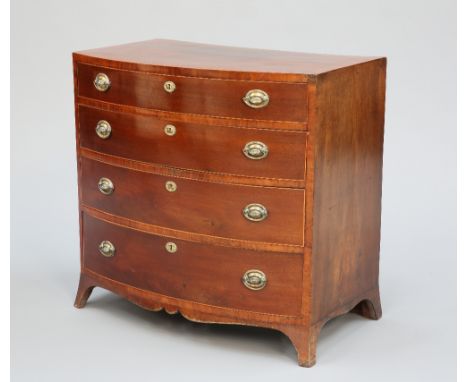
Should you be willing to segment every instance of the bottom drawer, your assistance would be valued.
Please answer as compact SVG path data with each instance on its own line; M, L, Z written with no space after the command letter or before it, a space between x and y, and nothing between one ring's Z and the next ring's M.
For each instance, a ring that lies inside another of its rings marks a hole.
M84 214L83 219L83 263L84 267L106 277L138 288L156 292L168 296L211 305L267 313L289 315L299 315L301 310L302 280L302 255L248 250L224 247L173 239L146 233L108 223ZM259 270L265 275L267 283L263 284L262 273L248 272L252 270Z

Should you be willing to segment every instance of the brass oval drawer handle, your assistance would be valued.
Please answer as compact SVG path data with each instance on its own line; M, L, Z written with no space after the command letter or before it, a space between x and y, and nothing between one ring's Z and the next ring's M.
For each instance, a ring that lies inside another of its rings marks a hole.
M267 145L261 142L257 141L251 141L246 144L243 150L244 155L249 159L258 160L262 159L268 156L269 151Z
M253 203L246 206L243 210L243 214L245 218L251 221L257 222L262 221L266 219L268 215L268 212L265 206L262 205L257 203Z
M102 139L106 139L110 137L112 129L110 123L104 120L101 120L97 123L96 128L96 134Z
M243 98L244 103L248 106L252 108L262 108L268 105L269 101L269 97L267 93L265 91L258 89L251 89L253 90L249 90Z
M267 280L266 275L262 271L253 269L254 270L250 270L246 271L242 278L242 281L245 287L252 290L259 290L263 289L266 285L267 284Z
M99 179L98 184L98 188L100 192L106 195L108 195L112 194L114 190L114 186L111 180L107 178L103 177Z
M174 253L178 251L177 250L178 248L176 243L172 242L167 242L165 245L165 247L166 251L170 253Z
M102 241L99 246L99 250L102 255L106 257L111 257L115 255L115 247L110 241L104 240L106 241Z
M97 90L103 92L105 92L110 88L111 84L109 77L106 74L102 73L98 73L95 78L94 81L94 85Z

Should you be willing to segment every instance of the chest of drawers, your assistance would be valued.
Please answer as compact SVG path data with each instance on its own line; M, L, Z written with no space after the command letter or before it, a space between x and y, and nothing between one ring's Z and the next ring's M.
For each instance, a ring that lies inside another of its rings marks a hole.
M312 366L315 362L315 349L320 329L329 319L351 311L375 320L381 316L378 281L386 58L346 57L223 47L165 40L150 41L73 53L80 218L81 272L75 307L83 307L95 286L105 288L146 309L178 313L193 321L259 326L279 330L289 337L297 351L300 366Z

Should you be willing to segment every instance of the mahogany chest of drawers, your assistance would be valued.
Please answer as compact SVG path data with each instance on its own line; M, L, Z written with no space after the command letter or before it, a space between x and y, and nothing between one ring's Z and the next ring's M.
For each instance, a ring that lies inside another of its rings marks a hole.
M381 316L378 281L386 59L320 55L224 47L165 40L151 41L73 53L80 213L81 275L75 306L83 308L94 286L105 288L146 309L179 313L188 319L201 322L252 325L279 330L289 337L297 351L300 366L313 366L318 333L326 321L349 310L375 320Z

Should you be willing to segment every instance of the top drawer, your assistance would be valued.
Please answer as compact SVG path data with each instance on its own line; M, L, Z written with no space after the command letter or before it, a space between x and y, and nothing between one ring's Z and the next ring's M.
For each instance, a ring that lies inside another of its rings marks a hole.
M125 71L82 64L77 64L77 73L78 95L108 102L166 111L209 115L223 117L284 121L305 122L307 118L307 83L260 82L210 79L202 78L160 75L144 72ZM96 77L100 74L105 74L103 84L108 80L109 86L102 86L100 90L95 85Z

